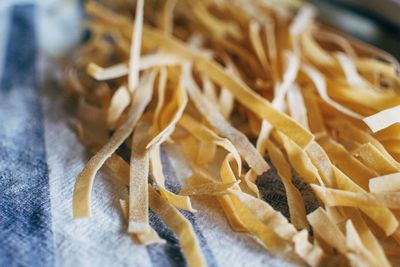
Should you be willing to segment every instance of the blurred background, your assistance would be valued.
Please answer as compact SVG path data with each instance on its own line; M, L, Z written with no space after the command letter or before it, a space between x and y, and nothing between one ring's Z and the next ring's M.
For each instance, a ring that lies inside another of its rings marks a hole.
M351 36L364 41L385 50L393 55L400 60L400 0L310 0L319 10L319 19L325 23L333 26L339 30L344 32Z
M320 21L348 34L349 35L383 49L394 55L398 59L400 59L400 0L308 0L318 8ZM82 36L81 27L79 27L80 19L83 15L81 9L84 0L0 0L0 37L5 34L1 29L6 20L2 14L5 14L4 9L11 4L20 3L34 3L40 7L37 10L39 19L38 23L39 33L38 33L40 45L47 54L56 55L64 51L77 41Z

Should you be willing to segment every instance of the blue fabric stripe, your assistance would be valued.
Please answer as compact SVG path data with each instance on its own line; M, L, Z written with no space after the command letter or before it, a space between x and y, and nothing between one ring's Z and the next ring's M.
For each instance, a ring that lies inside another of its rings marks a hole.
M46 160L43 125L39 94L36 76L36 57L37 51L35 41L35 7L31 5L16 5L11 10L11 19L9 36L0 86L0 223L0 266L54 266L54 249L51 222L48 175L48 170Z
M163 245L158 244L147 246L147 250L152 263L152 266L157 267L162 267L171 266L175 267L186 266L187 264L179 244L179 240L176 236L165 224L157 215L150 210L149 216L150 224L156 231L160 237L167 241L167 243Z
M209 247L205 238L201 231L201 230L196 221L194 214L184 211L180 212L188 219L192 226L197 236L202 250L206 260L209 267L218 267L217 262L214 255ZM165 185L167 189L174 193L179 193L181 186L176 176L176 174L166 152L161 148L161 159L165 174Z

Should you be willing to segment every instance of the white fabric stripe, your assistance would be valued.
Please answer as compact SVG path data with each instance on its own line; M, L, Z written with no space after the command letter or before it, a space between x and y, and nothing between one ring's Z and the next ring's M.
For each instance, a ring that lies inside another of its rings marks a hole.
M118 201L127 190L122 186L113 184L106 175L100 174L95 184L92 199L93 214L91 218L73 221L72 216L72 195L75 179L87 160L85 150L73 132L67 125L67 117L63 110L63 105L60 92L62 90L51 84L46 84L42 98L42 107L44 115L46 149L49 172L53 227L56 251L56 266L138 266L142 267L151 266L146 248L133 242L130 236L126 234L126 227L123 223Z
M198 196L191 198L193 203L194 208L199 211L195 215L196 221L201 231L217 262L218 266L228 266L233 267L238 266L295 266L280 259L274 258L270 255L266 249L254 239L247 234L235 232L231 229L219 205L214 201L208 197L202 197ZM165 148L168 154L170 162L174 169L178 179L183 182L185 178L190 176L192 172L186 164L182 164L185 160L180 150L170 145L166 145Z

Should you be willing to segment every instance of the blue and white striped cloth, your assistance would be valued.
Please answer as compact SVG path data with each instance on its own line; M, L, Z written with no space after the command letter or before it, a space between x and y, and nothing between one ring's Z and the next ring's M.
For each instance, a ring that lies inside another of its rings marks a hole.
M72 195L75 178L88 159L84 148L68 125L68 118L60 88L53 79L55 66L49 58L79 39L80 31L78 26L80 13L77 1L43 1L13 4L0 2L0 266L75 266L186 266L185 261L176 237L157 216L151 213L151 224L168 244L145 246L135 244L126 232L126 226L120 212L118 201L126 192L126 187L111 182L105 174L99 174L95 184L92 200L93 214L91 218L73 221L72 216ZM186 217L192 223L209 266L289 266L284 261L272 258L262 246L246 234L233 232L225 219L219 206L205 198L198 197L193 199L194 207L200 211L194 214L183 212ZM277 208L287 213L287 206L282 185L272 171L260 179L261 192ZM188 169L181 165L177 154L167 147L163 151L163 160L169 188L175 192L179 190L180 178L188 174ZM312 204L308 209L316 208Z

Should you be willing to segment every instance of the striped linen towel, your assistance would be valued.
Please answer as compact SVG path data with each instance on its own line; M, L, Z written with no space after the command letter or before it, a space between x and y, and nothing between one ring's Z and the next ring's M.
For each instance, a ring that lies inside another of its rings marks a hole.
M72 195L75 179L87 160L87 154L75 134L68 126L68 117L60 88L53 77L57 67L49 59L80 37L79 20L81 12L77 1L42 1L0 2L0 266L142 266L186 266L185 260L176 237L155 214L150 213L151 225L167 243L147 246L135 244L126 232L126 227L120 211L118 200L127 193L126 187L111 182L105 174L100 173L95 185L92 199L93 216L87 219L72 220ZM220 208L205 198L195 197L193 203L198 213L181 212L192 223L209 266L290 266L286 262L271 257L263 247L247 234L232 232ZM271 170L257 180L262 196L277 209L288 215L285 191L275 171ZM179 179L187 174L188 169L181 165L179 159L168 147L164 147L162 157L169 189L178 193L180 186ZM307 208L308 213L317 207L315 202L309 201ZM298 183L305 195L310 191Z

